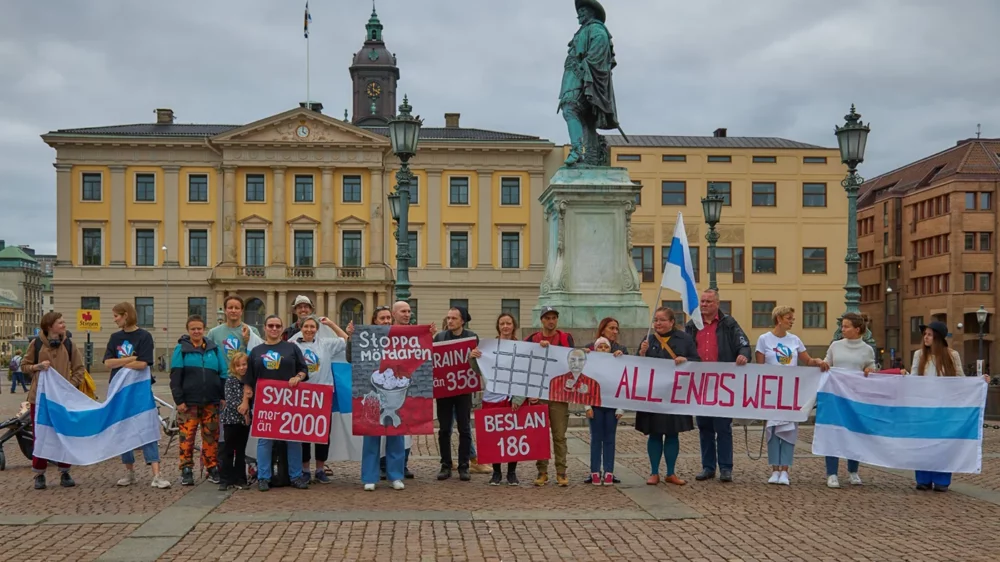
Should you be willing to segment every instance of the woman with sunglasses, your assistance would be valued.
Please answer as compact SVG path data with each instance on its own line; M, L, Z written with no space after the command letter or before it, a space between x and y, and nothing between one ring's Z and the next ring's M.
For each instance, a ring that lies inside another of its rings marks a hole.
M244 404L248 404L256 389L257 380L270 380L285 381L291 389L308 379L308 368L302 352L296 345L282 339L283 325L281 318L275 315L269 315L265 321L265 336L264 343L254 347L250 354L249 368L244 383ZM270 480L272 476L272 450L275 440L269 439L257 439L258 489L263 492L270 490ZM308 477L303 479L302 468L302 445L296 442L286 442L289 477L293 487L300 489L308 489Z

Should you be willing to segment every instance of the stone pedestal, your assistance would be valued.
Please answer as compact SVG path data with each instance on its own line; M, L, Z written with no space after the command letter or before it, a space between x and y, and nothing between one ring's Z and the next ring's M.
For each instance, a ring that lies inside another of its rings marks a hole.
M573 333L581 345L592 340L601 318L611 316L619 320L624 344L631 346L639 341L650 323L650 311L640 292L640 281L632 259L631 216L635 209L635 199L641 187L632 183L625 168L611 167L576 167L558 169L540 198L547 225L547 257L538 306L534 311L533 326L540 326L538 314L542 306L553 306L560 312L560 328Z

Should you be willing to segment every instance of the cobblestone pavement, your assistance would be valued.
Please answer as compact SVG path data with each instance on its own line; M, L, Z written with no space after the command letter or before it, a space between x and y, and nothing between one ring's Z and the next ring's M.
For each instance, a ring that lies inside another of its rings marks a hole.
M766 460L751 460L746 453L759 454L760 426L735 429L735 483L695 482L693 476L701 468L697 432L683 434L677 473L690 482L685 487L644 485L649 469L644 437L629 426L618 428L616 472L624 483L614 487L597 487L581 483L589 471L589 434L585 428L570 430L569 488L529 486L535 474L534 463L522 463L518 471L524 485L518 488L486 486L488 475L475 475L472 482L433 480L439 463L435 437L416 436L410 465L419 476L399 492L382 485L373 494L361 491L357 463L335 463L333 484L312 486L310 490L275 489L265 495L255 490L219 493L209 483L190 488L179 487L175 443L164 459L163 473L176 484L168 491L148 487L149 468L140 467L141 483L125 490L114 487L122 466L116 461L72 469L77 488L32 490L30 464L11 442L5 447L9 466L0 475L0 561L96 560L247 561L372 560L410 561L607 560L794 561L984 561L1000 559L1000 538L989 529L1000 516L1000 430L986 429L984 441L984 467L982 475L958 475L950 494L916 492L909 473L862 466L863 487L826 488L823 460L809 454L812 427L802 427L790 487L768 486ZM0 397L0 419L12 416L22 395L11 397L5 390Z

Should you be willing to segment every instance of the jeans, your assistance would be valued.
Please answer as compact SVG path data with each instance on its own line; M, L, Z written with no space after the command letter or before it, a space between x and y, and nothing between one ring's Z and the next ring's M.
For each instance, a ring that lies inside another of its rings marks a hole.
M825 459L827 476L837 475L839 468L839 463L840 459L838 457L826 456ZM847 467L848 473L854 473L858 472L860 461L852 460L847 460Z
M470 453L469 455L470 459L477 459L478 457L475 446L475 441L473 438L470 442ZM452 416L457 426L458 418L458 414L456 409L455 414ZM471 417L471 409L470 411L470 419Z
M550 425L557 475L565 475L567 470L567 443L566 434L569 417L569 404L562 402L556 402L540 401L548 406ZM536 460L536 468L539 474L547 474L549 465L549 459Z
M275 441L270 439L259 439L257 445L257 456L258 478L263 481L269 481L272 476L272 448ZM289 479L293 481L298 480L302 477L302 448L299 443L287 442L287 456Z
M457 420L459 435L458 470L467 470L469 466L471 443L471 417L472 398L470 394L436 400L438 417L440 426L439 431L439 447L441 455L441 466L451 469L451 438L453 421Z
M361 471L362 483L367 484L375 484L380 480L379 461L382 437L374 436L364 436L363 441ZM405 457L403 436L387 436L385 449L386 455L386 465L387 479L392 482L404 479L404 469Z
M786 466L791 467L793 463L794 444L788 442L774 434L772 434L767 443L768 453L768 461L771 466Z
M27 385L27 381L25 376L23 372L17 372L12 373L12 382L11 393L14 393L19 382L21 385L23 390L26 392L29 390Z
M141 449L142 455L146 464L158 463L160 460L158 449L158 442L155 441L142 446ZM134 451L129 451L121 455L122 464L131 465L135 463Z
M411 449L406 447L404 455L404 471L408 470L408 462L410 455ZM382 456L379 462L380 470L385 473L386 470L386 457Z
M247 477L245 455L245 451L250 432L250 426L238 424L227 424L222 427L225 438L221 451L219 462L222 482L233 485L246 483Z
M179 465L181 469L194 467L193 456L196 435L200 425L202 438L201 461L203 466L207 469L215 468L218 463L219 408L217 404L199 406L189 405L184 413L178 413L178 422L180 431L179 454Z
M603 459L603 473L614 473L614 467L617 424L616 412L615 408L593 407L593 418L589 420L591 440L590 449L590 473L597 473L602 472L602 457Z
M697 416L696 420L699 431L701 456L703 468L714 472L718 460L718 467L724 470L733 470L733 451L732 418L718 418Z
M662 455L666 463L667 471L667 476L671 476L675 474L675 468L680 449L679 438L677 434L666 435L662 434L651 433L648 437L647 442L647 451L651 466L651 475L659 475L659 462Z
M927 471L915 471L915 478L917 485L929 485L933 484L936 487L947 487L951 485L952 473L935 472Z

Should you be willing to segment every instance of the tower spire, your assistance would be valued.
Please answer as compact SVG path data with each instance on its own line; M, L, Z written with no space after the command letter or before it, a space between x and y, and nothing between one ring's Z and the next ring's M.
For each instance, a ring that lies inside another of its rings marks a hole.
M367 36L365 41L371 41L382 42L383 40L382 36L383 26L378 17L375 4L375 0L373 0L373 10L370 18L366 26Z

